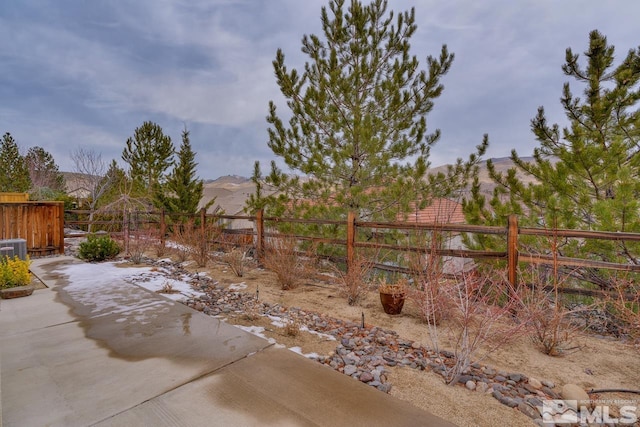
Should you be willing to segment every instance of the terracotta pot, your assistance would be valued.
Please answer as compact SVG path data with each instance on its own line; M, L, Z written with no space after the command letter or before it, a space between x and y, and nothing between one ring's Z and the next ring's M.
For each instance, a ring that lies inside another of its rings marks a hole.
M404 304L405 298L405 294L401 293L386 293L380 292L380 298L383 308L384 312L391 315L396 315L401 313Z
M36 287L30 283L29 285L13 287L12 288L0 289L0 298L5 299L9 299L22 297L31 295Z

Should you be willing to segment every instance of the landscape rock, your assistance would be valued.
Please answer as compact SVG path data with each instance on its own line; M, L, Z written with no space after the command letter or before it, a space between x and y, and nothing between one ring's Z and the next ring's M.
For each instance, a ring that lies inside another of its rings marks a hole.
M529 377L528 382L529 385L535 389L540 389L542 388L542 384L538 379L531 377Z
M561 396L565 401L569 401L568 406L575 410L579 409L573 404L576 402L569 402L572 401L578 401L578 406L588 404L590 399L586 391L581 387L577 385L573 384L565 384L562 388L561 392Z

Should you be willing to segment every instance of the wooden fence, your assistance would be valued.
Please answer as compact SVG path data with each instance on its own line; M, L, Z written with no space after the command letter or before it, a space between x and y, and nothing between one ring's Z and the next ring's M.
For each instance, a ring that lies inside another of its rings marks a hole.
M520 263L541 264L575 267L587 267L640 273L640 265L607 262L584 259L525 253L519 250L519 236L542 236L550 239L559 238L567 238L630 241L640 242L640 233L631 233L529 228L520 228L515 215L509 216L505 227L462 224L424 223L406 222L369 222L359 221L354 213L349 214L346 221L273 217L266 217L262 211L258 211L255 216L229 215L216 215L206 214L203 210L196 214L179 216L199 218L199 226L204 229L207 223L221 224L235 220L251 221L255 227L241 230L223 229L219 243L253 245L259 258L264 252L267 238L293 237L297 239L332 245L344 246L345 260L348 269L355 262L357 248L383 249L391 251L423 253L439 257L453 257L475 259L491 259L502 260L506 262L509 280L515 287L518 283L518 268ZM455 234L466 233L504 236L506 251L486 251L389 244L357 240L361 230L399 230L405 233L413 232L448 233ZM317 236L283 234L277 231L282 224L327 225L344 228L343 237L333 239ZM165 234L167 221L163 212L149 212L145 214L159 218L154 221L163 237ZM576 289L567 289L567 293L597 296L604 295L599 291ZM404 271L401 267L379 264L376 267L393 271ZM75 221L69 225L87 224L87 221ZM88 211L66 211L86 213Z
M64 202L33 202L20 202L0 203L0 239L26 239L27 254L32 257L60 254L64 254Z

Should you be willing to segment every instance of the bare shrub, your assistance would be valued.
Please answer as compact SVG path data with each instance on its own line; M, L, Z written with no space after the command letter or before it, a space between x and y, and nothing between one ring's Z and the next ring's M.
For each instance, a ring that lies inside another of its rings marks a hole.
M291 237L278 238L270 239L265 246L263 261L266 268L272 271L276 274L277 280L283 290L293 289L299 286L301 282L309 276L314 268L315 262L315 257L309 250L304 257L297 250L297 240Z
M238 248L234 248L229 252L227 252L222 255L222 261L229 266L236 276L243 277L245 271L246 263L247 265L246 251Z
M154 230L151 235L153 242L153 250L157 258L161 258L167 256L171 253L171 248L167 244L164 236L161 236L159 230Z
M285 335L291 337L295 337L299 335L301 325L299 320L297 319L292 318L285 322L284 327L283 327Z
M143 230L130 231L129 234L128 255L134 264L140 264L149 250L154 246L155 242L151 231L142 229Z
M209 249L209 245L212 240L220 234L220 227L208 223L203 227L196 224L192 218L182 223L174 226L173 237L175 241L176 245L174 252L179 262L183 262L190 258L194 260L199 267L205 267L210 259Z
M176 224L173 228L172 239L175 244L172 248L172 252L178 262L184 262L188 260L190 256L191 250L190 244L193 237L193 221L189 221L185 224Z
M245 320L254 321L261 317L262 313L261 314L261 309L262 305L256 300L251 300L246 302L244 306L243 313L243 317Z
M584 328L571 320L580 310L570 310L555 300L552 292L546 292L538 288L523 293L523 300L524 312L530 325L530 338L542 353L552 356L562 356L569 350L575 348L574 341L576 337Z
M160 290L156 291L159 293L171 294L178 293L181 292L173 288L173 285L169 282L164 282Z
M626 278L615 281L613 293L606 299L604 303L607 309L606 311L612 315L617 322L620 329L621 335L625 335L635 343L640 345L640 290L636 280Z
M366 294L369 289L369 278L372 267L372 263L361 256L356 256L352 265L348 267L346 272L342 271L338 267L334 267L339 279L338 284L341 295L346 297L349 305L357 305Z
M453 351L454 355L453 363L444 365L444 376L446 384L455 384L463 373L468 372L472 361L480 361L496 350L521 336L527 332L527 323L518 321L512 317L512 313L523 304L508 283L496 283L490 280L485 276L481 277L473 272L465 272L460 274L457 281L443 288L451 305L450 316L449 320L450 324L449 332L454 343ZM438 329L433 322L428 322L431 339L437 352L439 350Z

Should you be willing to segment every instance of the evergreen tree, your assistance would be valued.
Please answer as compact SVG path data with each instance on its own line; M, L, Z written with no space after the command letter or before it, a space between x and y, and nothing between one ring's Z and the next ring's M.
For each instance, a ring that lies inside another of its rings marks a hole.
M505 216L511 213L520 215L520 224L553 228L630 232L640 232L640 112L638 108L640 71L640 49L630 50L619 65L614 66L614 47L607 44L606 37L597 31L592 31L589 36L589 49L585 52L586 69L579 63L580 56L567 49L563 72L584 87L584 98L574 97L569 82L565 83L561 99L569 124L561 130L557 124L549 125L544 109L540 107L536 116L531 122L531 128L539 145L534 149L532 162L523 161L514 149L511 158L516 166L505 174L498 173L488 161L490 175L498 186L494 192L489 208L475 185L474 198L465 204L467 219L475 223L493 224L506 222ZM640 263L640 245L636 243L571 239L559 241L558 254L602 261ZM593 269L572 270L574 276L606 288L611 284L606 273ZM550 253L549 241L525 239L525 250L534 253ZM522 173L535 177L535 183L524 185L518 177ZM482 247L497 247L496 243L492 238L474 242Z
M25 162L27 166L32 184L31 194L40 199L47 198L52 198L49 196L62 195L65 191L65 182L64 177L59 171L59 169L52 155L41 147L36 146L29 149L25 157Z
M0 192L27 192L31 187L31 182L29 172L24 157L20 154L18 145L8 131L4 135L0 147L0 169L3 173L0 173Z
M182 213L195 213L202 198L204 185L202 180L196 177L196 169L195 154L192 149L189 137L189 132L185 129L182 133L182 142L177 157L177 162L172 172L169 176L164 187L164 191L158 194L159 207L163 208L169 212ZM213 199L208 205L209 206L213 203Z
M374 0L368 7L356 0L352 0L346 11L344 0L329 1L329 9L322 7L321 16L324 38L315 35L303 36L301 51L309 57L302 73L286 67L284 53L279 49L273 63L278 84L292 114L287 126L279 116L273 101L269 105L269 147L291 170L309 178L303 179L287 176L273 162L271 173L264 178L265 183L274 187L279 197L260 196L248 202L258 201L275 215L286 209L301 209L309 215L331 217L345 217L347 210L355 211L362 219L395 219L398 212L407 211L410 200L425 202L433 196L449 194L478 160L475 154L464 164L460 159L446 174L430 177L431 184L427 183L428 158L430 149L440 137L439 129L428 134L426 117L443 90L440 80L449 70L454 57L444 44L438 58L427 56L427 70L420 70L418 58L410 55L409 40L416 30L414 10L396 15L391 11L387 13L387 0ZM480 155L484 150L486 140L479 148ZM250 204L246 210L259 208Z
M169 136L164 135L162 128L158 125L150 121L146 121L134 131L134 136L127 139L125 148L122 154L122 159L130 166L130 174L136 185L139 190L146 191L149 198L154 199L154 190L161 189L164 182L166 170L173 164L174 147Z

